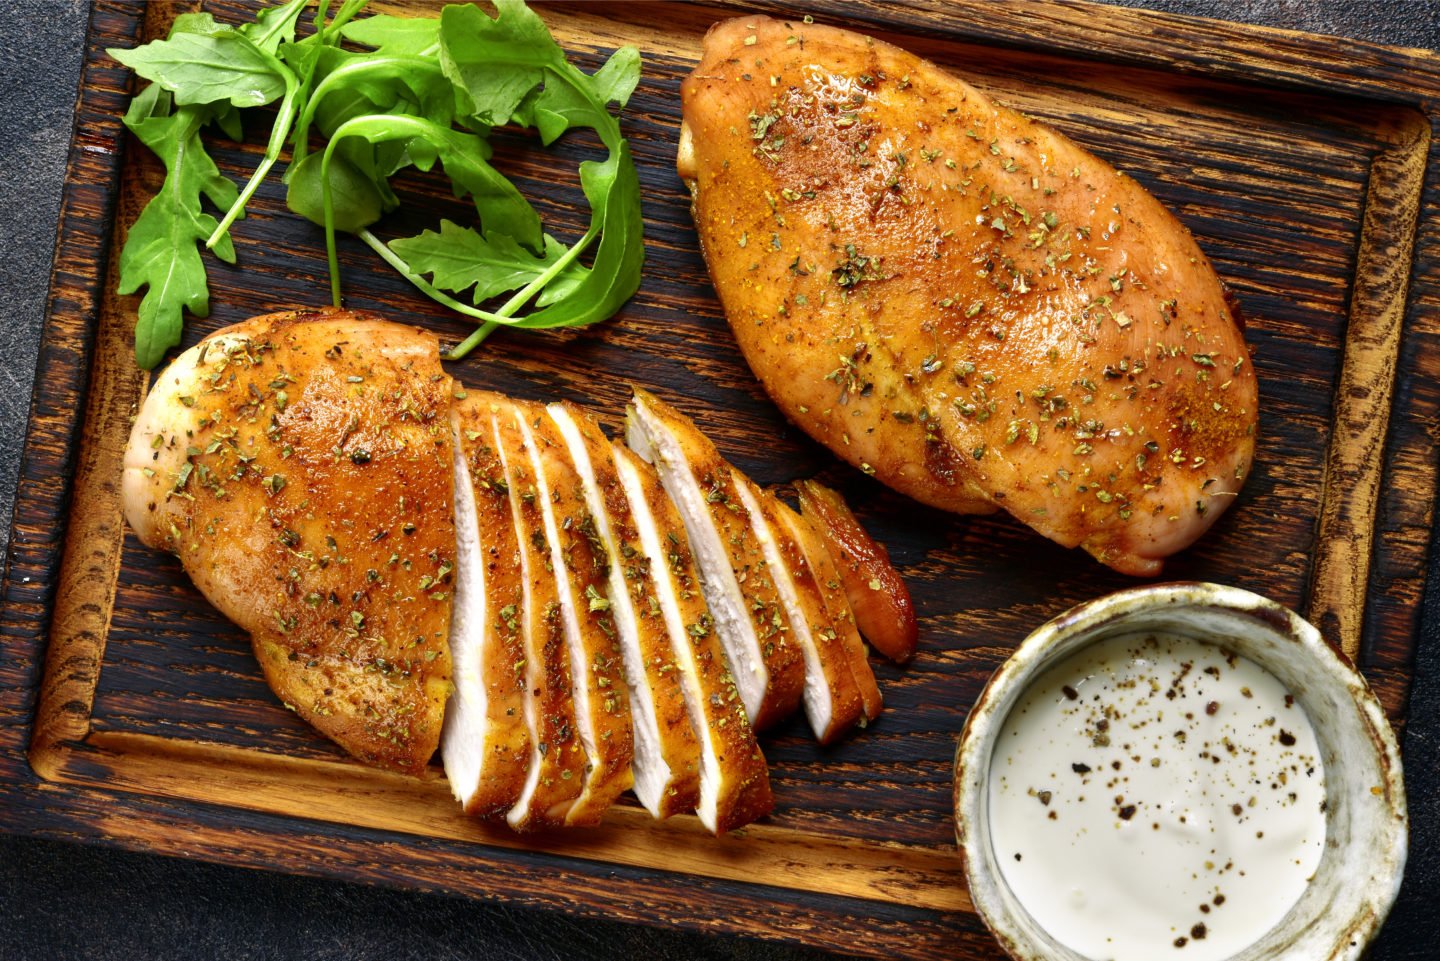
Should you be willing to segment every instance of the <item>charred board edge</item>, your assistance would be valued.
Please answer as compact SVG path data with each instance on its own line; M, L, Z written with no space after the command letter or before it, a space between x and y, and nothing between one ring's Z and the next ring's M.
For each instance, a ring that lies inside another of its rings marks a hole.
M293 817L224 808L155 796L133 796L117 806L114 792L77 788L68 791L67 811L37 810L29 833L45 838L107 845L170 856L211 860L229 865L461 896L489 902L642 925L678 925L701 932L804 944L842 954L938 961L957 958L957 945L975 945L974 957L988 957L991 943L978 916L970 912L940 912L786 889L768 877L745 882L679 878L669 873L526 850L500 850L477 844L462 845L387 831L318 823ZM0 811L4 810L8 788L0 784Z
M601 829L518 835L503 824L488 824L461 813L443 779L419 779L342 762L305 760L225 745L200 743L140 734L96 731L82 745L64 751L58 779L74 786L123 791L283 816L302 809L310 820L504 851L530 851L699 879L745 882L761 879L786 889L942 913L972 911L959 861L950 848L921 848L820 836L758 822L720 840L711 836L692 815L657 822L641 807L618 805L607 812Z
M117 295L119 254L125 234L116 221L129 222L145 203L135 181L117 183L107 256L96 261L102 285L95 292L96 323L88 381L81 408L84 433L72 466L72 496L53 605L45 665L29 752L31 766L45 778L57 777L65 743L82 741L89 732L91 711L104 655L122 555L125 525L121 510L120 489L124 451L134 411L143 399L148 376L131 362L132 344L127 317ZM148 6L141 35L154 35L159 7Z
M10 665L0 667L0 798L0 829L72 837L266 868L430 889L647 923L675 922L699 929L807 943L832 949L927 957L954 956L958 939L985 938L974 916L796 890L766 877L753 882L710 879L520 848L507 849L275 813L202 797L197 785L167 785L154 766L161 752L131 751L132 769L97 761L124 757L83 743L108 621L108 603L81 589L83 578L107 574L112 593L118 550L106 563L106 510L86 505L91 496L103 499L100 453L89 450L100 422L75 416L107 391L139 390L104 369L129 363L124 337L115 363L104 363L108 258L120 170L127 75L102 55L105 45L130 45L142 33L139 8L109 1L93 8L47 317L21 474L0 622ZM1428 127L1440 102L1440 57L1361 44L1319 42L1283 32L1083 5L990 4L959 0L904 9L846 5L842 18L883 28L936 30L954 39L1032 49L1043 35L1049 50L1119 62L1303 90L1365 96L1426 110ZM1377 486L1384 470L1403 471L1428 494L1434 490L1433 458L1415 455L1418 439L1407 433L1403 452L1382 423L1371 476ZM1353 332L1361 285L1371 284L1370 303L1393 306L1408 324L1404 289L1414 270L1409 256L1397 259L1399 302L1386 277L1359 278L1351 312ZM25 763L25 743L33 719L39 745L61 781L40 781ZM1361 558L1386 558L1389 547L1374 535L1376 488L1371 496ZM60 604L71 605L87 631L64 627ZM1391 389L1382 374L1380 415L1393 417ZM34 713L47 637L42 718ZM283 758L323 780L323 765ZM1368 580L1342 589L1362 605ZM1403 168L1404 136L1394 150L1380 154ZM1373 183L1366 215L1384 216ZM1384 329L1404 358L1402 328ZM1416 244L1415 258L1435 258L1434 245ZM822 0L813 7L841 16L839 4ZM1346 614L1370 627L1369 608ZM1389 384L1394 384L1396 353L1390 352ZM1413 222L1398 239L1414 242ZM1402 169L1390 184L1410 185ZM98 776L112 769L120 781Z
M813 0L800 7L782 0L710 0L737 12L763 13L792 21L804 13L849 29L908 31L920 29L979 44L1057 53L1082 60L1124 64L1298 91L1317 91L1416 106L1430 114L1440 99L1440 53L1141 9L1105 6L1083 0L1054 0L1045 4L1026 0L910 0L897 4L879 0Z
M1306 616L1353 661L1359 661L1380 490L1422 193L1431 145L1429 118L1417 113L1403 121L1393 145L1380 151L1373 160L1355 269L1341 375L1335 396L1334 418L1337 428L1327 454L1321 510Z
M17 782L34 777L26 768L25 737L32 721L39 738L39 769L46 767L47 742L84 736L99 671L109 602L95 603L72 583L62 590L56 581L61 572L114 583L118 553L85 543L69 520L72 509L88 516L106 494L77 486L75 473L94 437L78 414L90 401L90 373L118 365L97 362L97 350L124 143L123 115L130 91L128 71L104 55L105 46L135 43L142 30L138 9L108 1L91 9L49 294L15 502L0 614L0 633L11 661L21 673L0 691L0 769ZM48 647L45 643L57 621L67 624L66 634ZM55 618L57 598L75 606L69 614ZM109 500L115 505L117 476L111 476ZM44 711L35 714L36 697L45 703ZM114 415L104 425L116 428ZM43 679L38 669L46 657Z

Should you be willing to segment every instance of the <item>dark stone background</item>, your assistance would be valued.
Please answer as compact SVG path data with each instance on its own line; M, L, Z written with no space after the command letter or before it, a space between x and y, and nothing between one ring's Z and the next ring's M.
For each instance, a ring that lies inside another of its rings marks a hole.
M264 873L112 850L16 837L0 837L0 959L60 961L71 959L314 959L318 961L501 959L663 959L789 961L823 957L817 952L486 905L440 896ZM0 131L0 204L0 286L12 319L0 323L0 486L0 547L6 539L47 287L87 11L84 0L0 0ZM1411 861L1401 899L1372 953L1373 961L1440 958L1440 913L1431 906L1429 892L1440 890L1440 550L1435 553L1409 726L1404 746L1412 822ZM1440 0L1123 0L1131 5L1440 51Z

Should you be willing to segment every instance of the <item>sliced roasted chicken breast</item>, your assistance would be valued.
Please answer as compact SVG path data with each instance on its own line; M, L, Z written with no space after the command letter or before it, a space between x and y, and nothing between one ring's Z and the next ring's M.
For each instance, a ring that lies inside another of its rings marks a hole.
M453 665L454 692L447 708L441 742L442 759L451 787L467 814L483 818L500 817L515 805L524 788L532 750L526 717L525 643L520 631L524 601L524 581L510 498L489 404L473 395L456 401L452 414L454 438L456 555L455 584L450 643Z
M789 619L744 506L736 490L731 469L710 440L689 419L647 391L638 388L627 412L627 442L640 456L656 466L666 490L681 512L698 563L702 586L752 725L759 731L790 715L800 703L805 674L803 654L790 635Z
M790 638L798 644L805 660L805 679L802 699L814 736L823 744L830 743L852 727L863 713L862 699L844 644L830 617L825 600L797 541L780 516L784 505L732 468L732 483L748 515L790 623Z
M536 497L549 547L549 562L556 581L561 620L569 654L575 715L586 761L583 789L565 818L568 825L596 825L620 793L632 786L633 739L623 662L608 594L608 563L604 549L595 544L595 520L586 503L581 483L562 436L542 405L516 402L518 423L530 455L536 483Z
M438 745L451 676L448 645L455 539L452 512L451 382L441 368L435 335L351 311L288 311L254 319L215 334L184 353L157 378L134 423L125 458L123 497L126 518L144 543L176 552L195 585L226 616L250 633L258 660L274 692L303 718L364 762L421 775Z
M696 813L704 826L715 834L733 830L768 814L774 803L765 759L759 747L705 601L690 544L682 518L664 488L655 469L623 446L614 448L616 474L626 496L634 522L641 556L634 563L649 573L661 619L665 625L691 724L701 750L700 789Z
M586 507L593 522L592 550L603 557L608 577L608 610L621 651L634 735L634 793L642 805L657 819L694 810L699 800L700 750L686 707L684 687L632 512L616 474L613 447L592 417L571 404L554 403L546 411L563 438L582 489Z
M484 391L457 392L441 368L435 337L364 314L339 310L278 313L226 328L185 353L158 379L138 415L125 456L125 516L145 544L175 551L195 583L218 608L252 635L258 658L275 692L301 716L365 762L421 776L438 745L453 791L469 815L504 819L518 831L595 823L632 781L642 803L658 818L693 809L712 832L731 831L768 814L775 801L755 730L789 715L803 700L818 737L826 742L881 707L822 527L812 529L784 504L733 469L690 420L641 390L628 415L629 449L609 442L593 418L571 405L522 403ZM874 568L869 556L852 573Z
M541 504L540 484L521 425L521 414L509 399L497 394L480 394L478 399L491 409L491 429L503 464L521 562L524 589L518 629L525 643L525 715L532 746L526 780L520 796L507 814L507 821L518 831L563 825L586 785L588 756L580 737L573 692L571 660L552 549Z

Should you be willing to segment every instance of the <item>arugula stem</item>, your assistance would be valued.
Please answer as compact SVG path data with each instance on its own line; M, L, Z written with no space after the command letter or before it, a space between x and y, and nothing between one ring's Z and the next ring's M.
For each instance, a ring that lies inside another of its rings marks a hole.
M426 281L410 269L409 265L383 242L366 228L362 228L355 234L424 294L437 302L467 316L483 321L486 326L516 323L509 315L481 310L452 298Z
M470 306L450 297L412 271L408 264L368 229L363 228L356 234L392 267L431 299L457 312L484 321L478 329L447 354L445 360L460 360L480 344L500 325L510 325L523 322L523 318L516 320L513 315L585 250L599 232L598 224L592 223L590 229L555 262L493 313ZM336 281L337 273L332 262L332 293L336 295L335 305L339 306ZM325 187L328 191L328 178Z
M212 249L228 232L234 221L243 215L246 205L277 160L286 140L295 116L295 103L299 85L294 73L285 68L284 77L286 91L270 137L264 157L237 198L206 242L206 249Z
M334 230L326 230L326 242L327 258L332 300L332 306L339 308L342 304L342 299L337 250L336 249ZM328 184L324 188L324 197L327 210L327 215L330 214L330 200Z
M328 171L328 164L339 139L329 141L322 159L321 175L322 203L328 267L333 307L342 307L342 301L338 259L335 238L333 197Z
M599 225L593 219L585 234L548 268L503 304L496 312L498 316L511 317L532 297L547 285L556 276L577 258L599 233Z
M462 314L482 320L482 324L460 344L445 355L446 360L460 360L481 343L501 324L514 323L508 317L481 310L451 298L413 272L405 261L397 255L382 241L367 229L363 228L356 233L365 243L418 289L433 300Z
M331 24L324 23L330 0L319 0L314 19L316 32L300 43L311 43L321 46L336 46L339 30L368 4L369 0L352 0L342 4ZM298 130L292 147L291 170L308 154L308 137L309 119ZM310 58L306 66L302 86L305 96L301 99L309 103L314 74L319 59L318 55Z
M345 0L337 11L335 18L325 28L325 42L330 44L330 38L336 35L347 23L361 12L368 4L370 0Z
M498 325L493 322L487 322L479 327L461 343L444 355L443 359L454 361L462 360L474 349L480 345Z
M277 46L280 41L277 36L283 39L283 31L293 28L299 14L295 8L302 8L308 4L309 0L290 0L283 11L279 6L270 12L276 15L274 21L265 32L249 37L256 46L264 49L274 40Z

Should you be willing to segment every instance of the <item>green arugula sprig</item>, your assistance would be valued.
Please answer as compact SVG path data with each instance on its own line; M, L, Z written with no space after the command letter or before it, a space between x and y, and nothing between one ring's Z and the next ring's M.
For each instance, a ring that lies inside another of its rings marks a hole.
M111 54L152 83L133 102L124 122L167 166L166 182L130 230L121 260L121 293L145 291L136 328L136 362L149 369L180 341L184 310L205 317L209 298L199 242L228 262L236 260L229 229L292 138L292 161L285 175L288 206L325 229L333 302L342 301L335 231L353 233L430 298L482 323L450 356L461 357L500 325L541 328L590 324L611 316L638 288L643 252L638 176L610 104L623 108L639 80L640 60L635 48L621 48L592 76L571 65L541 19L520 0L497 0L495 18L472 5L446 7L438 18L357 17L367 0L345 0L327 24L328 0L319 0L312 35L296 41L296 25L308 0L291 0L259 13L254 23L237 28L218 24L207 13L179 16L167 39ZM587 232L568 246L543 231L539 215L513 184L490 165L489 131L506 124L536 130L545 146L576 126L594 130L608 153L604 161L582 161L579 181L592 212ZM476 209L477 227L441 220L438 229L384 242L369 229L399 204L389 180L407 167L428 171L437 165ZM212 123L239 140L239 111L280 101L264 157L242 190L225 179L205 152L199 131ZM203 211L202 197L225 212L219 220ZM311 136L316 132L326 140L323 150L310 151ZM510 296L491 310L481 305L509 292ZM369 50L340 47L342 38Z
M204 267L197 247L219 223L201 208L202 195L220 208L227 208L239 197L235 186L222 176L200 142L199 133L203 125L217 120L220 111L210 104L188 105L173 110L172 95L157 84L149 87L133 100L123 123L164 162L167 172L164 184L131 227L121 255L119 293L128 295L149 287L139 307L135 338L136 362L146 369L153 367L180 338L182 308L201 318L209 314L209 300ZM218 257L233 264L236 256L228 236L213 248Z
M241 194L221 175L198 137L203 126L214 122L239 139L238 108L260 106L292 92L286 75L290 73L273 55L281 42L294 37L295 22L306 0L295 0L260 14L255 22L239 29L219 24L207 13L177 16L168 37L132 51L111 49L110 54L153 83L132 102L123 123L166 164L166 182L131 228L121 256L120 294L129 294L148 287L139 309L136 331L136 360L143 368L153 367L181 337L183 309L201 317L208 315L209 299L204 266L195 244L202 241L227 263L236 262L227 226L243 214L244 203L263 175L262 169ZM221 223L202 211L201 196L227 211Z

